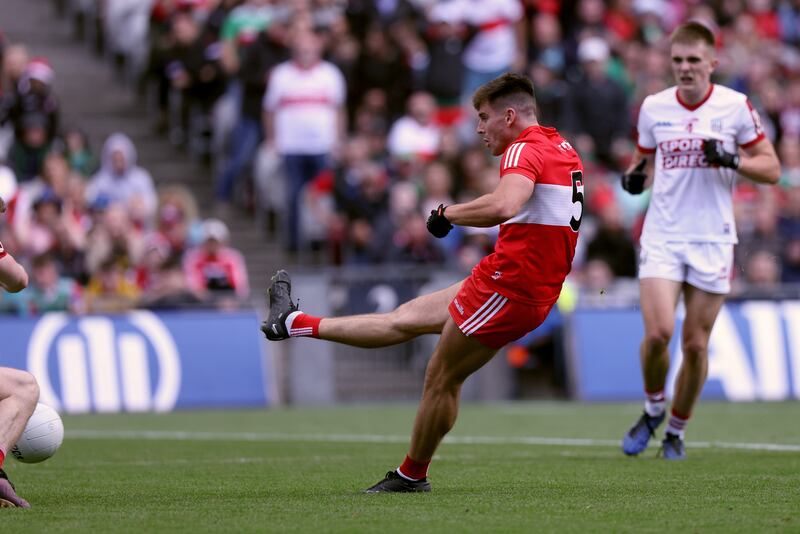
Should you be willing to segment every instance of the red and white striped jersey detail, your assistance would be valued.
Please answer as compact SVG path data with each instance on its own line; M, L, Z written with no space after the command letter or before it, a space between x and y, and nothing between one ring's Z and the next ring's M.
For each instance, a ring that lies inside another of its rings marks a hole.
M503 157L501 168L503 170L509 168L518 166L519 162L520 156L525 145L525 143L515 143L508 147Z
M555 129L536 125L527 129L507 148L502 157L500 170L501 178L511 174L526 177L536 184L531 196L524 204L517 215L501 225L494 253L484 258L473 271L490 289L516 302L537 306L551 304L557 300L564 280L571 268L583 209L584 180L582 163L576 151Z
M467 337L478 330L500 311L509 299L497 293L494 293L474 314L458 326Z

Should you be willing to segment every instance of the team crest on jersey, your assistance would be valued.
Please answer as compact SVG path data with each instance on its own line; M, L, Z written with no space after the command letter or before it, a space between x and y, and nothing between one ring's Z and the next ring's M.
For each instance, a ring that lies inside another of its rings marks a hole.
M720 133L722 132L723 125L722 118L711 119L710 126L711 130L715 132Z

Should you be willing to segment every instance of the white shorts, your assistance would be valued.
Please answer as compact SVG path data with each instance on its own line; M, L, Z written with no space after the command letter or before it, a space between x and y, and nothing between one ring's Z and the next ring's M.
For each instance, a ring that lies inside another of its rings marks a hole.
M730 292L730 284L734 245L730 243L702 242L659 242L647 241L643 239L641 243L638 278L658 278L687 283L709 293L726 294Z

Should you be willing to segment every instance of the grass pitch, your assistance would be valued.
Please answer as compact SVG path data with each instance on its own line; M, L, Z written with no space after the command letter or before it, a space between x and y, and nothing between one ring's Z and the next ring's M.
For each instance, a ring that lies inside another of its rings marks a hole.
M33 503L32 510L2 509L1 532L369 532L378 531L497 532L800 532L800 403L756 404L701 404L688 428L687 462L669 462L656 458L657 442L639 458L624 458L617 442L642 410L638 404L521 403L484 406L464 406L450 440L442 445L430 471L432 494L366 495L359 493L403 460L415 406L381 406L314 409L65 417L66 441L55 457L39 465L24 465L8 459L5 467L21 494Z

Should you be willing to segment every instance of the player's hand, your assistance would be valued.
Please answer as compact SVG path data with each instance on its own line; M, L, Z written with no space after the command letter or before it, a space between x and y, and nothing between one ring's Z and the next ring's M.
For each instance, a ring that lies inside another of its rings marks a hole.
M434 237L441 238L445 237L453 227L449 220L444 215L446 207L441 203L438 208L434 210L431 210L431 214L427 220L427 229Z
M733 169L738 169L740 163L740 159L739 155L728 152L724 149L723 142L719 140L711 139L707 139L703 141L703 150L706 160L710 165L730 168Z
M647 175L644 169L647 163L646 157L640 161L640 162L631 172L622 174L621 179L622 188L631 194L636 195L641 194L644 189L644 185Z

